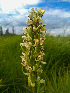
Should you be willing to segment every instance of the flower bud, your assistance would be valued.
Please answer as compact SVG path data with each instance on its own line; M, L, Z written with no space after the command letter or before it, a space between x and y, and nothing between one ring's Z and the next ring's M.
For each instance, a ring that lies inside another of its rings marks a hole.
M45 12L45 10L42 10L43 15Z

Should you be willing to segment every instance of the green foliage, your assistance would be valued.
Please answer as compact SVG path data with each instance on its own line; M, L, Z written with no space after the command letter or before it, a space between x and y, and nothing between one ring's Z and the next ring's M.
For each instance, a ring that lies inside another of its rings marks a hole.
M43 72L45 73L41 76L41 78L44 77L46 81L45 92L46 93L61 93L61 91L65 93L70 93L70 45L69 40L70 42L70 37L51 37L47 35L46 34L46 39L44 45L45 53L44 57L44 61L47 62L47 66L44 65L42 66L44 70ZM22 49L21 51L19 43L22 42L23 39L20 37L23 35L16 35L11 37L9 36L0 38L0 79L2 79L1 84L2 85L6 85L2 87L0 87L0 93L32 93L31 90L31 88L27 87L28 83L27 85L27 78L22 72L21 63L20 65L21 61L21 58L19 56L21 55ZM67 69L68 67L68 71ZM25 82L26 80L26 84Z

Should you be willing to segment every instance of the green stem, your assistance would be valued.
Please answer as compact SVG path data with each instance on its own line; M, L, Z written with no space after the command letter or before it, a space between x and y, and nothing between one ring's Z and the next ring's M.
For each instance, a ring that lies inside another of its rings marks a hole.
M32 87L33 93L35 93L35 87Z

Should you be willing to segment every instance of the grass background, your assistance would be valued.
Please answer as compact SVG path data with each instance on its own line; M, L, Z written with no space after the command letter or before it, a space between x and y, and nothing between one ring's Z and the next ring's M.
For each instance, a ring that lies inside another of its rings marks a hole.
M70 77L69 79L70 75L70 36L64 37L65 36L61 37L59 36L55 37L48 35L45 36L46 40L45 38L45 43L43 44L45 51L44 50L45 55L43 57L43 61L47 63L47 65L42 65L43 69L43 75L42 73L41 78L45 79L46 84L45 89L45 93L70 93ZM4 36L0 36L0 81L1 81L0 84L0 93L29 93L27 92L32 93L31 88L28 87L27 75L26 77L22 72L22 64L21 66L22 59L19 57L22 55L22 51L20 45L20 43L24 43L23 42L22 36L24 35L7 35L9 36L2 35ZM2 79L2 82L1 80Z

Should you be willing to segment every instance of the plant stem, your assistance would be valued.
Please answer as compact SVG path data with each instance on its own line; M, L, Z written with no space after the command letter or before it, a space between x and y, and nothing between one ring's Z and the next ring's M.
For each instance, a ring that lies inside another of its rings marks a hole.
M35 93L35 87L32 87L33 93Z

